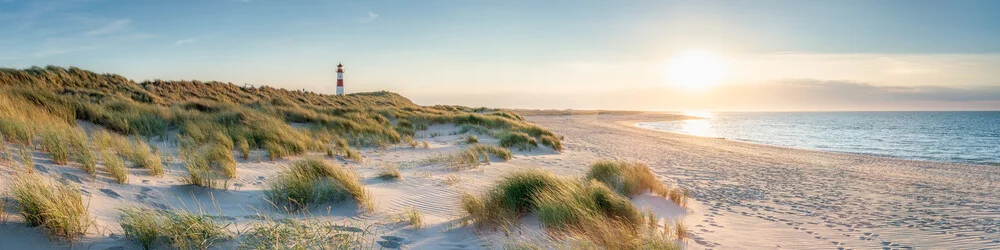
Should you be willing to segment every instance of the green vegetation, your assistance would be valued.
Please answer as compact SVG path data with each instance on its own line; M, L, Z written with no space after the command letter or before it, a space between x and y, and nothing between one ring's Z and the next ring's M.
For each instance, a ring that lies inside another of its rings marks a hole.
M496 133L495 132L493 136L499 139L499 144L504 147L516 147L520 150L529 150L533 147L537 147L538 145L537 140L528 134L523 132L505 130Z
M21 214L28 225L33 226L40 226L46 229L50 235L66 239L71 242L86 234L91 225L91 219L83 202L79 188L65 184L51 182L36 174L22 172L15 175L11 188L14 197L20 209Z
M494 145L474 144L463 150L453 153L438 156L427 160L427 163L443 163L457 170L459 170L478 167L481 164L486 163L490 163L490 157L491 155L506 161L512 158L512 153L507 148Z
M272 182L265 194L271 202L288 210L295 211L316 203L341 201L351 197L358 202L360 207L366 210L372 210L374 207L368 190L364 188L356 174L340 166L332 165L321 160L311 158L295 162L280 174L277 180Z
M163 222L156 212L144 210L132 207L123 209L119 222L126 238L140 245L145 250L153 249L157 244L159 239L164 236L160 227Z
M164 173L164 168L161 160L159 156L156 152L153 152L148 144L141 140L134 140L132 148L132 154L130 159L140 167L145 168L150 170L153 176L162 176Z
M71 153L76 161L81 164L84 171L93 176L96 176L96 172L97 158L91 149L90 149L86 134L81 128L73 128L69 133L69 138Z
M529 170L510 173L502 177L493 187L479 196L464 194L461 199L461 207L468 215L465 220L473 222L478 228L496 228L516 224L518 219L530 212L535 212L545 228L551 232L581 241L587 245L610 249L676 249L665 223L661 228L660 223L652 213L645 215L632 205L627 195L617 192L603 182L595 180L568 179L556 176L550 173L537 170ZM639 180L623 180L630 183L639 183ZM634 174L624 178L636 178ZM596 173L603 170L591 170ZM619 176L611 174L607 176Z
M213 220L210 216L203 214L196 214L185 211L178 212L163 210L156 211L133 208L123 209L119 222L127 239L134 241L145 249L155 249L161 240L167 241L171 249L208 249L214 244L231 238L230 234L226 229L228 225L221 224Z
M104 149L106 150L101 151L101 157L108 172L119 184L126 184L128 181L128 171L122 158L115 152L108 149Z
M46 127L41 129L41 130L38 134L40 138L40 144L51 157L51 158L56 164L65 165L69 163L69 144L68 139L61 128Z
M468 135L464 137L464 142L467 144L474 144L479 143L478 137L474 135Z
M371 226L350 223L346 221L340 224L331 221L313 220L282 219L278 220L268 219L263 222L250 225L244 235L244 239L240 243L240 249L368 249L380 248L368 237L374 233L369 230ZM339 231L334 228L359 228L359 231Z
M679 190L672 190L661 181L659 181L650 169L645 164L638 162L630 162L601 160L592 164L590 169L586 175L587 179L599 181L621 195L632 196L646 191L668 198L677 204L682 206L686 206L686 193Z

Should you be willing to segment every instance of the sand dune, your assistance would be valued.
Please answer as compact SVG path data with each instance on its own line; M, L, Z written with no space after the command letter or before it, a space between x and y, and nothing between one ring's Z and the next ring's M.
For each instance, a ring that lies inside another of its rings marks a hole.
M426 164L426 159L463 148L460 136L448 134L456 127L438 124L417 136L429 143L429 149L398 146L385 150L365 149L366 163L337 160L360 173L374 198L377 210L363 214L354 203L326 204L309 209L311 219L345 222L349 225L375 225L371 240L378 247L416 249L466 249L497 248L514 241L538 240L543 234L536 220L529 215L512 233L477 230L459 225L459 194L483 190L504 173L529 168L545 169L564 176L582 176L590 163L598 159L638 160L647 163L663 180L690 190L693 198L688 209L683 209L660 197L642 194L633 198L634 205L654 210L661 219L683 220L690 230L686 248L741 249L781 248L802 249L831 248L986 248L1000 246L997 234L1000 203L993 196L1000 173L995 167L924 162L801 150L659 132L632 126L635 122L677 119L681 116L658 114L533 116L527 118L565 136L565 151L559 154L548 149L517 152L510 161L497 161L474 169L457 171L441 164ZM175 176L181 164L172 158L167 177L151 177L134 168L129 185L114 184L106 175L93 179L75 167L54 165L43 153L35 153L35 168L47 176L80 184L97 225L75 248L98 249L121 247L132 249L138 246L123 238L117 222L121 207L132 205L170 209L202 210L237 227L259 221L262 215L281 215L260 198L268 182L292 159L273 161L239 160L238 177L230 185L230 190L213 190L183 185ZM15 214L0 226L0 249L49 248L69 248L66 243L50 239L39 229L26 227ZM391 219L410 208L422 212L425 226L419 229ZM398 164L404 178L395 182L372 178L382 164ZM5 190L13 168L6 162L0 169L0 190ZM239 247L233 241L216 245L221 249ZM482 143L495 143L495 139L481 137ZM170 149L169 143L157 147Z

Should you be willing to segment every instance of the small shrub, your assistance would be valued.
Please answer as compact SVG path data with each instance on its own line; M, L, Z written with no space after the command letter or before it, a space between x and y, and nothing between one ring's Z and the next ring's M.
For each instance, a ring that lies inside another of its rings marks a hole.
M21 214L28 225L33 226L40 226L46 229L50 235L66 239L71 242L84 235L90 227L92 222L87 209L84 205L79 188L65 184L48 181L37 175L28 173L20 173L15 176L12 184L11 189L20 209Z
M402 176L395 164L387 164L383 166L382 166L377 175L377 178L384 180L396 180L401 179Z

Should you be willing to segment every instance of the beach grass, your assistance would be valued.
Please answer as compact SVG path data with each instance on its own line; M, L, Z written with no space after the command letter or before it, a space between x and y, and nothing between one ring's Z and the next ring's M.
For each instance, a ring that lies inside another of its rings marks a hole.
M78 128L73 128L69 133L69 141L71 153L73 157L81 166L84 171L93 176L96 176L97 172L97 158L90 146L88 141L87 136L83 130Z
M122 158L116 152L109 149L104 149L100 154L107 172L120 184L124 184L128 183L129 176L128 171Z
M479 140L477 136L473 135L468 135L463 137L465 138L463 139L464 143L469 144L474 144L479 143Z
M161 224L165 222L160 215L154 211L144 210L134 207L130 207L121 210L121 216L118 221L125 237L141 246L145 250L154 249L161 238L165 236L163 229L161 229Z
M384 164L379 170L375 177L384 180L398 180L402 178L402 174L400 172L398 168L395 164Z
M660 182L646 164L638 162L615 161L605 160L600 160L593 163L586 175L587 179L599 181L600 182L622 195L631 196L647 191L665 197L670 197L671 190L661 181Z
M31 226L41 226L51 235L72 242L86 234L93 222L83 201L79 188L71 185L53 182L45 179L39 175L21 172L15 175L11 187L12 192L21 214L27 224Z
M341 223L326 220L286 218L278 219L266 218L263 222L255 223L248 226L239 245L239 249L257 249L261 250L270 249L375 249L380 248L368 237L376 233L368 224L345 221ZM339 228L355 228L358 230L345 231L335 230Z
M172 211L166 211L159 214L164 217L163 224L161 229L170 244L171 248L178 249L209 249L212 245L231 238L231 234L227 229L229 225L217 222L207 215L203 214L197 214L185 211L174 212Z
M361 183L356 174L340 166L330 164L319 159L309 158L294 162L280 174L277 180L270 183L268 188L265 192L266 197L275 204L291 211L296 211L316 203L341 201L349 197L354 199L362 209L372 210L374 206L369 192Z
M40 145L56 164L61 165L65 165L69 163L70 154L68 137L65 132L66 128L58 127L47 127L40 129L38 134Z
M143 140L135 139L132 144L132 154L130 159L140 167L150 170L151 175L156 176L160 176L164 175L164 168L158 153L152 151L149 145Z
M529 213L535 213L543 226L552 233L569 237L599 248L612 249L677 249L676 244L665 234L667 227L660 228L655 216L645 215L632 204L628 197L613 190L600 181L559 177L551 173L538 170L525 170L509 173L502 177L489 189L480 195L463 194L459 203L466 214L465 221L474 223L477 228L507 228Z

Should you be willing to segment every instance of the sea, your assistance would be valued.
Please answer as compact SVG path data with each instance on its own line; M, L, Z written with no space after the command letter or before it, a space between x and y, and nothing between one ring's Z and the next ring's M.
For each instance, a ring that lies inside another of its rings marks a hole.
M917 160L1000 166L1000 111L964 112L713 112L690 112L684 114L702 118L689 120L639 123L639 127L676 133L805 149L889 157Z

